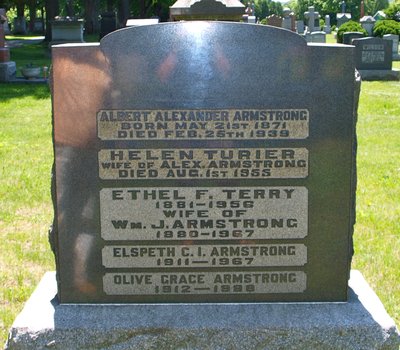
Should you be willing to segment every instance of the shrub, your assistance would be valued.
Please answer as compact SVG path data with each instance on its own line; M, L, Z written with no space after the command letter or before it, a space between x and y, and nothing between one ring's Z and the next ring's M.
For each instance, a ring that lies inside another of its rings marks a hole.
M390 4L390 6L385 10L384 11L387 17L385 17L389 20L394 20L398 22L400 22L400 1L396 1L396 2Z
M353 21L348 21L340 26L338 30L337 37L337 42L339 43L343 43L343 34L346 32L360 32L364 34L364 36L368 36L368 34L366 30L362 27L360 23Z
M267 24L267 20L268 19L264 18L260 21L260 24L266 25Z
M376 23L373 30L373 35L379 37L381 37L386 34L393 34L400 35L400 22L396 22L395 20L380 20L376 22Z

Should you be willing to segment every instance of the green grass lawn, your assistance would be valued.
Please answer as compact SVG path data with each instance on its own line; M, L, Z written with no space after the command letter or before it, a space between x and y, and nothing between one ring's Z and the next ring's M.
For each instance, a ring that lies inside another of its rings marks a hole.
M53 156L51 133L51 116L50 93L47 85L2 84L0 96L0 303L0 344L6 340L8 330L46 270L54 270L53 258L47 239L47 230L52 220L52 206L50 196L50 172ZM363 82L359 107L358 136L358 160L357 221L354 238L355 250L353 268L359 269L381 299L389 314L400 324L400 136L400 82ZM20 63L30 55L22 49L19 54L16 49L12 54ZM26 48L37 53L43 48ZM40 57L41 62L48 62L46 57ZM395 66L400 69L400 62L396 62Z

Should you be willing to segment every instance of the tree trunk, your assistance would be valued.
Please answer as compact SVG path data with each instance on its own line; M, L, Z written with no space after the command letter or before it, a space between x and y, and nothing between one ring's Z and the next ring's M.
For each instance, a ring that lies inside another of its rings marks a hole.
M75 13L74 15L74 7L73 0L67 0L66 3L65 8L66 6L66 15L71 18L74 17Z
M51 34L51 20L52 22L57 15L58 17L59 11L59 1L57 0L47 0L45 1L46 19L46 30L45 39L46 41L51 42L52 39Z
M17 17L20 18L24 17L24 13L25 1L21 0L19 0L15 2L17 11Z
M99 11L99 0L85 0L85 33L88 34L92 34L99 33L99 23L98 19Z
M139 0L139 17L142 18L148 18L150 15L150 11L152 6L152 2L147 0Z
M107 12L114 12L114 1L112 0L107 0Z
M129 6L129 0L120 0L119 3L118 16L118 20L119 24L118 27L120 28L125 27L127 19L128 19L130 15Z
M29 0L29 11L30 19L29 26L29 30L32 34L34 31L34 29L36 17L36 1L34 0Z

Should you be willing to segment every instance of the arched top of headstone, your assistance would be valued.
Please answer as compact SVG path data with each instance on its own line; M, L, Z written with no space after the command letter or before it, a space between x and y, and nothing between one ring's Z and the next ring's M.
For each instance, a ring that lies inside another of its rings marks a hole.
M145 101L145 95L163 99L168 92L175 95L177 90L183 101L193 101L193 90L197 90L199 99L206 95L211 99L213 95L227 98L250 86L261 86L262 75L278 86L291 77L294 71L303 71L307 45L306 41L298 35L289 31L267 26L212 21L178 22L124 29L112 33L104 37L100 43L101 49L107 58L112 75L118 77L115 81L119 86L121 91L128 91L123 87L133 84L140 87L137 92L137 100ZM278 74L276 67L277 63L281 69Z

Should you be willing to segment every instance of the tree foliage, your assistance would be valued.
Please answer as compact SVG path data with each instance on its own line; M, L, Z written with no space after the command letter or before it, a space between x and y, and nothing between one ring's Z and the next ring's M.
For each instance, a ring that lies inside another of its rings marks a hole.
M319 12L322 19L329 14L334 24L335 22L336 14L341 12L341 4L342 0L292 0L290 3L290 7L295 13L297 18L304 19L304 12L306 12L310 6L314 6L315 10ZM360 0L345 0L346 8L346 13L351 13L353 19L359 19L360 15ZM380 1L382 0L375 0Z
M388 7L389 5L389 1L387 0L364 0L365 12L365 14L372 15L373 15L378 11L382 10Z
M373 35L379 37L383 37L383 35L387 34L391 34L400 35L400 23L395 21L396 20L380 20L376 22L376 23L373 30Z
M386 16L387 14L387 19L396 20L394 21L400 22L400 0L398 0L390 4L390 5L385 11Z
M255 5L255 16L261 20L266 18L266 17L271 15L274 14L281 16L282 16L283 12L283 7L281 3L270 0L256 0Z
M364 34L364 36L368 36L368 34L366 30L362 27L360 23L356 22L351 20L343 24L339 27L337 35L337 39L338 43L343 43L343 34L347 32L360 32Z
M98 17L103 12L118 12L119 17L120 26L124 26L126 18L148 18L153 16L157 16L163 21L168 20L169 14L169 8L176 0L0 0L0 6L8 8L13 7L19 15L25 11L25 16L33 20L40 9L46 9L48 19L53 19L56 15L85 18L86 33L96 32L98 29ZM336 13L341 12L341 4L342 0L290 0L287 5L296 15L297 19L304 19L304 14L310 6L314 6L315 10L319 12L322 18L329 14L334 25L335 23ZM400 22L400 0L396 0L389 7L388 0L364 0L366 13L373 14L377 11L386 8L385 12L389 18ZM260 20L270 15L275 14L282 16L283 8L281 2L270 0L255 0L255 14ZM346 6L346 12L352 13L352 19L359 20L360 12L360 0L345 0Z

